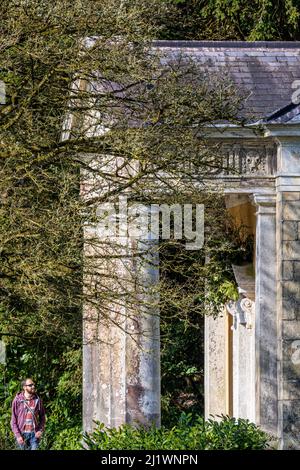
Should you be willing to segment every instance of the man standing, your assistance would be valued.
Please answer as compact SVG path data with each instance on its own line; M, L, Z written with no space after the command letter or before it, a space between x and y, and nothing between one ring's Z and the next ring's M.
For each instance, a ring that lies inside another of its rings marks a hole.
M31 378L28 378L22 381L23 392L17 394L12 403L12 410L11 427L18 443L20 449L25 450L37 450L42 433L44 431L45 421L45 410L41 400L35 390L35 384Z

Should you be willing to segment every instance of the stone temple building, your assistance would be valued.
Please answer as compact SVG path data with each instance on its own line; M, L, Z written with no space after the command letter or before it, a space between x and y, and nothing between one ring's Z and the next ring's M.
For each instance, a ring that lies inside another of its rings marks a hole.
M211 140L222 141L229 167L239 168L239 174L227 172L215 177L216 182L221 181L225 188L226 206L237 222L247 226L255 241L253 261L246 266L233 266L240 294L239 300L228 304L217 320L207 316L205 323L205 416L225 414L249 419L278 438L280 448L300 448L300 90L300 42L222 42L158 41L153 45L171 55L186 54L192 57L205 69L222 72L226 69L237 86L248 93L247 107L252 119L244 127L230 126L220 132L216 129L211 132ZM84 346L84 366L83 389L85 430L91 430L93 420L100 420L111 426L135 420L145 423L154 420L159 423L160 407L159 326L156 319L152 320L153 339L147 338L148 353L127 341L123 331L104 331L103 337L113 336L115 341L98 344L87 342Z

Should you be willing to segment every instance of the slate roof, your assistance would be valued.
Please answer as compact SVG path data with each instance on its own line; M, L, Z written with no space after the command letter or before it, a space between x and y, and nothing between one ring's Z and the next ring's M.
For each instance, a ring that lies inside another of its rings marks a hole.
M286 107L292 102L292 95L295 90L292 85L296 80L300 81L300 42L290 42L264 41L260 42L210 41L155 41L153 45L171 58L184 54L194 58L203 70L228 73L238 87L249 95L246 105L248 113L259 119L272 115L276 111Z

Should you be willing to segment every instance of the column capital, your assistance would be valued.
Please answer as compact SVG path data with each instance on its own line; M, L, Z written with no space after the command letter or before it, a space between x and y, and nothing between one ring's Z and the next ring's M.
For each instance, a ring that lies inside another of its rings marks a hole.
M226 308L229 314L231 314L234 318L234 323L233 325L236 330L237 324L236 326L237 322L244 326L248 329L251 329L253 325L253 321L255 314L255 303L250 299L246 297L243 297L236 301L230 301L226 304Z
M257 208L257 213L255 214L275 214L276 212L276 194L274 193L254 193L252 196L252 200L254 204Z

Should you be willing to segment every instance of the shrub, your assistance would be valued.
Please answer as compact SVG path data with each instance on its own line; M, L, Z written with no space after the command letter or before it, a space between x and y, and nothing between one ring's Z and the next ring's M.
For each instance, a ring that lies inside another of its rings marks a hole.
M268 448L269 436L248 420L231 418L226 416L222 416L220 421L210 419L206 421L200 415L193 418L191 414L182 414L177 425L169 429L164 427L158 428L153 427L149 428L145 428L141 427L137 428L129 425L124 425L118 428L107 429L102 423L97 423L97 427L93 433L84 435L84 440L89 450L249 450L264 449Z
M10 450L16 448L16 443L10 427L12 400L20 389L20 380L26 377L33 377L38 385L38 393L43 400L46 411L46 425L40 445L41 450L61 449L66 450L78 449L82 438L80 431L82 418L81 413L81 348L60 350L50 350L50 345L44 352L42 346L38 350L38 345L31 345L20 343L16 340L10 340L6 347L7 357L7 364L0 364L0 450Z
M75 427L63 430L55 437L55 441L53 446L52 446L51 450L82 450L82 444L81 446L82 437L81 426L75 426Z

